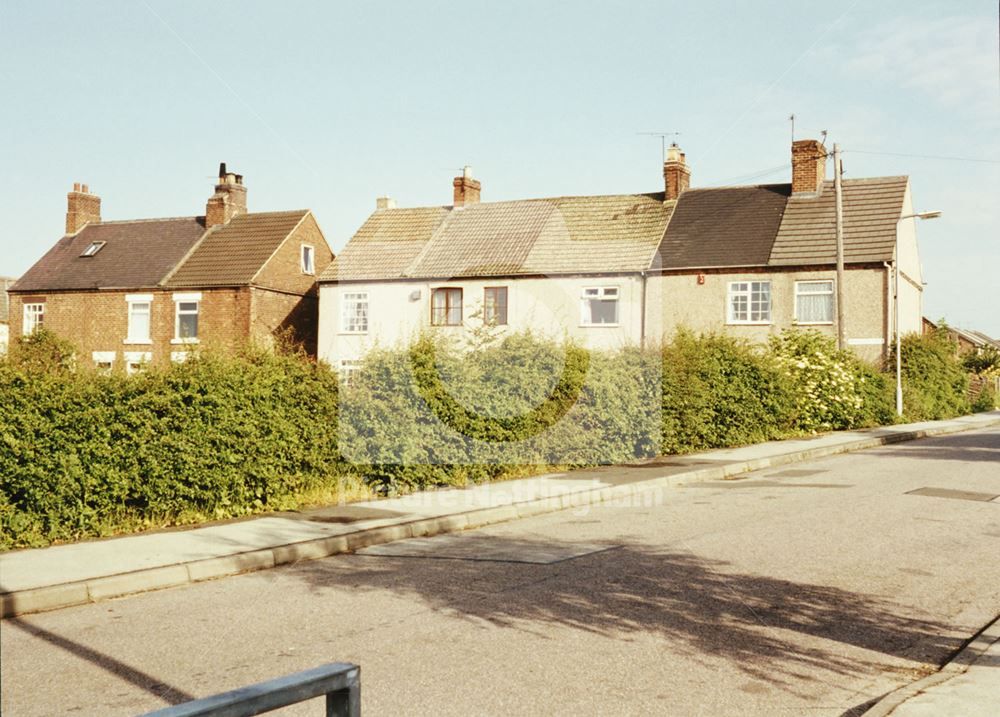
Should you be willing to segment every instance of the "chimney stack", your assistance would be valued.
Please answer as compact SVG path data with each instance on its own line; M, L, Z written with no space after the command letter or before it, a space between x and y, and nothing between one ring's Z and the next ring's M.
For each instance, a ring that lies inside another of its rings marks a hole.
M826 160L827 152L825 146L818 140L809 139L805 140L792 141L792 196L815 196L821 192L825 178Z
M246 189L243 183L243 176L228 171L224 162L219 165L219 176L213 196L208 200L206 207L206 228L227 223L234 217L247 212Z
M454 190L454 199L453 204L456 209L470 204L478 204L480 200L481 183L473 178L471 166L464 166L462 176L454 178L453 182Z
M377 210L393 209L396 208L396 203L394 199L387 196L377 197L376 206Z
M685 156L676 143L672 143L667 151L667 156L664 162L663 173L665 184L665 200L676 200L682 192L689 188L691 171L686 164Z
M88 223L97 223L101 222L100 210L101 200L99 196L90 193L87 184L73 183L73 190L67 194L68 201L65 228L67 234L74 234L78 232Z

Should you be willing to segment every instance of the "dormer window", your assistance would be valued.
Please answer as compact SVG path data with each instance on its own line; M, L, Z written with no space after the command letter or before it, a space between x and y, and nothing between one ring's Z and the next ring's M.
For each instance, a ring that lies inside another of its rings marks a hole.
M91 257L97 254L104 246L106 242L102 241L95 241L91 242L84 252L79 256L83 257Z

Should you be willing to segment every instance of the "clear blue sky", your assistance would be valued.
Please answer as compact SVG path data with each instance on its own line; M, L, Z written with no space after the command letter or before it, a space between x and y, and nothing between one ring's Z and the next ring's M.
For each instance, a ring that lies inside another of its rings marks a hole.
M201 214L220 160L246 177L251 211L312 208L336 251L373 210L376 196L389 193L402 206L451 203L451 179L462 164L473 165L486 201L553 195L658 191L661 187L659 141L637 132L678 131L697 186L789 180L789 114L795 112L797 138L816 136L823 129L842 146L847 177L909 174L917 209L942 209L944 217L918 226L926 278L925 314L1000 337L1000 106L997 0L856 2L579 2L226 2L98 1L83 3L4 0L0 3L0 200L5 224L0 232L0 275L20 275L62 235L67 190L79 180L102 197L105 220ZM889 154L967 157L993 163L929 159Z

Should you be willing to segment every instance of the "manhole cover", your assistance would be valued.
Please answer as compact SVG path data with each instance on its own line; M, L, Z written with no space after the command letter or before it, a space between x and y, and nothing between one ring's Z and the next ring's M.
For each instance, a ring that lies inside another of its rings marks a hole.
M586 543L548 544L535 541L501 539L491 536L481 538L468 536L438 536L429 538L414 538L381 545L367 547L357 551L359 555L386 557L398 557L543 564L551 564L609 550L619 546Z
M906 492L908 494L922 496L988 502L1000 497L996 494L943 488L925 487Z

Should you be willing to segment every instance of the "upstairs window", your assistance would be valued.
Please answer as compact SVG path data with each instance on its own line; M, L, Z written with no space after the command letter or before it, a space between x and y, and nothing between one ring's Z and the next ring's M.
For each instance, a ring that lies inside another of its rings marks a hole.
M770 323L771 317L771 287L769 281L747 281L745 282L730 282L728 290L728 310L727 321L731 324L763 324Z
M84 257L91 257L98 253L105 245L107 243L103 241L95 241L90 243L83 253L79 256Z
M581 304L581 324L586 325L617 325L619 321L619 287L589 287L583 289Z
M175 310L175 338L170 341L173 343L197 343L199 339L199 316L201 293L192 293L190 294L174 294Z
M23 335L30 335L44 324L45 303L28 303L23 305Z
M834 311L833 280L811 281L795 282L796 321L801 324L832 324Z
M484 290L484 309L483 318L484 324L491 325L507 325L508 321L508 291L507 287L486 287Z
M368 333L368 292L345 292L342 296L342 323L341 330L345 333Z
M151 311L152 295L126 295L126 300L128 304L128 332L125 343L150 343Z
M463 293L461 288L437 288L432 291L431 316L431 324L437 326L460 326L462 322L462 305Z
M315 273L314 262L314 247L310 245L301 245L301 267L303 273L311 275Z

